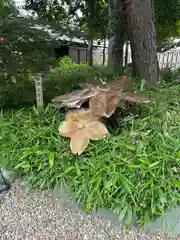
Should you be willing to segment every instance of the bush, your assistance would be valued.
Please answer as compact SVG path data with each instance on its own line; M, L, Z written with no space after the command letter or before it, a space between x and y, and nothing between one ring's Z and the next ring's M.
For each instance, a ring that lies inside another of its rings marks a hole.
M73 63L71 58L66 56L60 59L58 66L53 69L50 73L44 75L43 90L45 104L49 103L53 97L62 94L69 92L73 90L79 89L79 83L86 82L95 83L99 83L100 79L111 80L115 77L112 71L110 71L107 67L99 66L92 67L84 63L76 64ZM19 74L17 73L15 77L17 83L6 81L1 77L0 81L2 86L0 92L0 108L14 108L32 106L35 102L35 86L33 77L36 76L28 71L24 72L23 71Z
M180 74L178 70L176 71L174 71L170 68L166 68L160 71L160 75L166 85L168 83L174 84L175 83L179 83L180 81Z
M116 136L111 135L108 139L101 141L97 141L90 144L84 154L78 157L73 155L69 149L69 141L63 138L58 135L58 126L60 122L64 117L59 112L47 108L44 112L31 109L2 113L0 119L0 164L7 168L13 169L22 174L27 176L28 180L33 186L37 186L43 189L52 188L66 181L74 192L76 200L82 202L86 211L96 210L103 207L110 208L119 214L121 220L127 214L128 224L136 216L141 225L146 222L153 216L158 216L162 214L166 208L170 208L180 203L180 170L179 166L180 156L180 148L179 141L180 131L179 124L180 120L178 100L179 96L180 86L179 85L166 89L162 89L158 92L153 92L151 97L154 101L147 107L141 119L133 120L126 124L124 129L120 135Z
M98 84L99 82L100 84L100 79L105 80L111 80L115 77L116 77L114 73L106 67L102 66L96 66L92 67L87 64L82 63L78 64L73 63L71 58L70 58L66 56L66 57L61 58L59 62L59 66L53 69L49 75L46 78L44 82L44 97L46 102L48 102L54 97L65 93L70 92L73 90L79 89L79 83L85 82Z
M89 65L83 63L77 64L73 63L71 58L67 57L62 57L59 62L59 66L58 66L51 71L47 76L43 84L44 88L44 92L45 100L49 101L54 97L58 95L66 93L79 88L79 83L86 82L92 82L96 81L96 72L94 68L89 66Z
M35 85L33 80L31 79L26 75L20 74L15 77L16 82L11 81L2 81L2 79L1 78L0 99L0 109L3 108L21 108L25 106L28 107L28 106L32 106L35 104L36 100Z
M121 72L117 73L113 72L114 71L107 66L101 65L96 65L98 66L94 66L97 76L103 80L109 81L110 79L110 81L116 78L121 75L124 75L124 72L120 73Z

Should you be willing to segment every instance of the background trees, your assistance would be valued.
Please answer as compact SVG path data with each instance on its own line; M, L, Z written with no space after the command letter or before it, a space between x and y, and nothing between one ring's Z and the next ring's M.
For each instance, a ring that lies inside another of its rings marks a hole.
M179 186L177 170L179 166L177 151L179 147L177 136L179 117L179 85L163 88L157 92L148 92L153 100L148 107L143 105L143 109L133 104L127 109L126 104L122 106L123 110L115 114L109 125L111 136L105 141L93 144L89 150L82 158L74 159L70 153L66 142L59 140L57 131L59 122L64 110L55 112L50 108L40 112L36 108L32 111L26 108L35 104L36 99L34 81L38 72L45 72L43 79L43 86L44 104L49 103L53 97L79 89L80 83L91 83L98 86L101 80L110 80L121 77L119 73L123 66L123 47L125 42L130 41L132 54L134 76L146 79L149 84L156 84L158 77L157 50L162 51L169 48L174 44L171 39L178 36L179 17L178 0L164 9L162 5L167 6L165 0L155 0L154 5L146 0L95 0L80 1L61 0L56 1L44 0L27 0L26 8L34 11L34 15L30 17L20 16L13 3L1 4L0 33L0 108L8 109L9 114L1 115L1 158L6 166L18 169L23 175L28 173L33 185L35 182L38 186L52 188L58 185L65 175L76 195L76 199L84 202L84 208L88 211L104 207L110 208L119 213L122 220L127 212L129 224L134 216L143 224L153 216L163 214L167 207L171 207L180 202L176 192ZM80 31L89 44L89 64L92 65L92 45L94 40L110 39L109 54L109 67L82 64L75 64L67 56L57 61L53 55L53 48L61 41L48 32L48 28L62 36L64 34L73 36ZM122 92L123 96L133 100L138 95ZM83 174L79 174L79 168L82 173L87 170L89 178L82 178ZM9 111L12 108L18 108L25 107L25 111ZM31 151L25 160L23 156L28 147ZM98 176L97 181L92 183L93 176ZM128 118L135 117L137 112L138 117L132 121ZM137 90L139 86L137 82L133 87ZM45 151L48 146L50 155ZM45 154L36 154L39 150ZM112 170L115 177L112 182ZM111 108L115 103L109 99L112 104ZM114 91L118 85L114 84ZM109 73L109 68L114 71ZM84 191L82 200L82 194L78 194ZM146 159L141 160L144 155ZM94 167L92 172L92 162ZM61 180L58 176L62 176Z
M126 6L127 21L128 29L128 33L130 40L132 56L133 70L134 75L146 80L151 84L155 84L158 79L157 45L156 44L156 33L155 26L153 20L153 13L151 4L149 0L129 0Z
M36 17L36 21L39 20L38 24L51 26L52 29L63 31L64 33L75 32L81 32L84 38L88 40L89 46L88 62L91 66L93 62L92 54L93 50L93 40L100 40L109 39L108 65L115 73L121 70L123 66L123 49L124 43L130 40L132 54L133 72L135 76L144 78L150 83L155 84L158 78L157 63L157 56L156 51L164 51L171 48L175 45L173 40L179 36L180 20L180 0L175 0L168 2L165 0L157 0L151 1L151 5L148 1L135 0L137 1L115 0L88 0L84 1L80 0L71 1L67 0L52 1L48 0L26 0L25 9L33 11ZM1 27L2 25L2 18L8 17L15 19L18 14L18 10L12 2L8 0L1 1ZM32 29L29 24L30 32L26 31L27 36L31 34ZM34 25L34 19L25 20L30 22ZM140 31L135 31L137 27ZM180 45L180 41L175 44ZM136 6L140 4L141 8ZM142 14L146 12L146 16ZM23 30L21 34L25 34Z
M108 4L109 10L109 33L108 31L109 43L108 62L108 66L114 70L116 72L120 70L122 70L123 64L123 47L126 40L127 33L126 30L126 22L125 13L123 7L124 5L123 0L109 0Z

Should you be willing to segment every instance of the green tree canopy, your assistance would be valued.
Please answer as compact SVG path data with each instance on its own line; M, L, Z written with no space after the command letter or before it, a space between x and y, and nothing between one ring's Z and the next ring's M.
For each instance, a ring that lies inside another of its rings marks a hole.
M159 49L159 51L166 50L172 48L176 45L178 45L179 44L173 42L174 38L179 38L180 36L180 0L173 0L169 1L163 0L154 0L154 4L155 20L157 32L157 42Z
M67 0L56 1L42 0L26 0L26 8L32 10L36 12L38 16L52 22L52 20L63 24L63 21L71 27L73 26L72 22L66 19L76 19L76 27L80 30L84 30L88 31L89 26L88 17L90 13L88 6L89 2L93 2L93 0L85 0L87 1L77 0L73 1ZM174 0L170 1L164 0L154 0L153 5L154 9L154 18L157 31L157 41L160 50L163 49L161 45L172 46L172 42L173 41L169 42L170 38L179 36L178 23L180 20L180 0ZM113 29L111 25L108 29L108 0L96 0L93 9L94 12L92 21L91 26L93 29L93 38L96 39L98 38L101 39L111 34ZM78 14L79 11L82 14Z
M21 17L14 18L9 18L4 21L1 21L0 28L1 43L0 46L0 59L2 59L2 68L6 72L14 76L16 72L23 70L23 71L30 70L33 72L41 71L45 71L48 67L48 66L53 64L54 58L54 54L53 49L57 41L53 39L51 35L42 28L37 28L36 24L39 23L32 19Z

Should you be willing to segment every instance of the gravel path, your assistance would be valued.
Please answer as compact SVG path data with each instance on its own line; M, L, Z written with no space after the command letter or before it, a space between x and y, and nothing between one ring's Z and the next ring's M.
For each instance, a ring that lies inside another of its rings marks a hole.
M157 235L152 236L138 233L134 230L126 232L114 225L109 221L93 215L89 215L77 210L70 209L66 209L59 207L50 194L43 194L37 191L32 192L27 195L23 189L22 182L20 185L19 181L16 181L9 192L0 196L0 239L3 240L72 240L158 240L160 239L165 240L173 239L166 236Z

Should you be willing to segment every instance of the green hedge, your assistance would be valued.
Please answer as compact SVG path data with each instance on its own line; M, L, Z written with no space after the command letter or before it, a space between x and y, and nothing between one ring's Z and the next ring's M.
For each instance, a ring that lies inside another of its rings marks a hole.
M180 72L177 68L177 71L174 71L170 68L166 68L160 71L160 75L162 79L165 84L169 83L172 84L180 83Z
M29 109L2 113L0 119L0 164L6 168L13 169L26 176L30 183L43 189L53 188L66 181L73 191L76 200L82 202L86 211L96 210L103 207L112 209L119 214L121 220L127 214L127 224L130 223L133 217L137 217L141 224L150 220L152 216L158 216L163 214L166 208L170 208L180 204L180 145L179 141L180 131L180 107L178 103L179 99L180 85L176 85L167 89L162 89L156 92L150 93L153 102L145 108L141 118L127 122L120 135L112 135L107 139L90 143L86 151L80 156L75 156L70 152L69 145L69 140L58 135L58 128L60 121L65 117L57 111L48 108L43 112L39 112L34 109Z
M96 72L94 68L89 66L86 64L82 63L78 64L73 64L72 59L68 57L63 57L65 58L60 59L58 66L51 71L45 78L43 86L44 86L44 93L45 101L50 100L55 96L66 93L79 88L79 83L86 82L99 81L99 78L97 81L96 76L97 76Z
M3 108L18 108L31 106L35 104L36 100L35 88L34 81L33 81L30 79L24 79L24 77L22 76L17 76L16 79L17 82L16 83L12 82L8 82L0 81L1 82L0 93L0 109Z
M62 94L66 93L79 88L79 83L85 82L98 83L100 82L100 78L108 80L111 80L115 77L112 71L105 67L96 66L92 67L84 63L76 64L73 63L71 58L67 57L63 57L58 63L56 68L52 69L49 73L44 75L43 90L45 103L49 103L53 97ZM35 102L35 97L34 76L30 73L26 72L22 72L17 74L13 77L16 79L16 83L9 81L2 76L0 76L1 87L0 94L0 108L16 108L24 106L32 106Z
M111 80L116 77L114 73L106 67L102 66L94 66L92 67L87 64L82 63L78 64L73 63L71 58L67 57L60 58L59 65L50 72L46 77L44 81L44 98L46 102L50 101L53 97L62 94L69 92L73 90L79 89L79 84L85 82L97 84L100 83L100 80L107 80L105 81Z
M44 98L45 104L49 103L53 97L62 94L69 92L73 90L79 89L79 83L86 82L95 83L99 84L100 80L104 80L109 81L119 76L115 75L108 67L102 66L96 66L92 67L84 63L76 64L73 63L71 58L67 57L61 58L57 64L57 66L48 73L44 74L43 89ZM31 72L27 70L22 71L15 74L15 76L9 76L10 80L9 81L8 76L0 75L0 82L1 86L0 91L0 108L18 108L22 107L33 106L36 100L35 95L35 87L34 80L35 76ZM169 69L164 69L161 73L161 77L165 83L177 83L180 78L179 73L174 73ZM14 79L16 83L12 81Z

